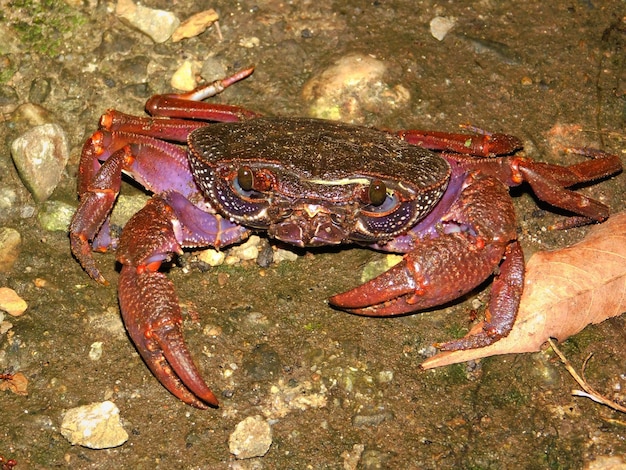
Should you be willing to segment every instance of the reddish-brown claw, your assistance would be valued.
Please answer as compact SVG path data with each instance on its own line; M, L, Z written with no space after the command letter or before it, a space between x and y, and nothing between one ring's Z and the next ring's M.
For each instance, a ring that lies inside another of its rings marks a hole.
M219 217L200 210L178 193L172 192L153 197L146 206L129 220L120 238L117 259L123 266L120 274L118 295L124 323L141 356L157 378L170 392L185 402L198 408L206 408L206 405L217 406L218 401L202 378L183 339L182 328L182 315L173 285L164 274L158 271L162 262L168 260L173 253L182 253L182 246L210 245L218 246L222 243L230 244L246 236L247 231L226 221Z
M119 299L125 325L139 352L150 369L160 382L174 395L184 402L200 409L206 409L207 405L218 407L218 400L203 380L184 342L182 332L182 316L173 285L162 273L148 269L125 264L121 271L119 282Z
M504 247L492 244L487 245L480 249L476 248L474 239L466 234L456 233L445 237L422 240L414 251L407 254L401 262L372 280L344 293L338 294L328 299L331 304L344 310L363 315L374 316L391 316L430 308L456 299L475 288L491 274L503 255ZM472 265L472 269L453 268L451 262L456 266L465 266Z

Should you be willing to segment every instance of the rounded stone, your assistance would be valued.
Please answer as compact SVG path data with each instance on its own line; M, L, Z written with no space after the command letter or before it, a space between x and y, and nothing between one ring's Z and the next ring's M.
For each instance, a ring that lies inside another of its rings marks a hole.
M351 123L364 123L366 119L365 114L370 113L375 114L390 113L407 106L410 100L410 92L401 85L391 86L385 82L384 78L387 71L387 67L384 62L367 55L353 54L341 58L332 65L310 79L303 87L302 94L304 100L310 103L309 111L310 117L335 120Z
M31 129L13 141L11 148L12 157L22 181L31 193L36 201L43 202L51 195L59 182L69 157L69 146L67 136L61 127L56 124L44 124Z

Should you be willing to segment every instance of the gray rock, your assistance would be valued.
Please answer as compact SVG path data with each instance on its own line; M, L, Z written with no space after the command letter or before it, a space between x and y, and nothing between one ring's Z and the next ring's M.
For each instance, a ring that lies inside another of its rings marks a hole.
M51 84L49 79L42 77L37 77L31 82L31 86L29 92L29 102L39 104L44 102L50 94L51 90Z
M46 200L53 192L60 180L69 156L69 147L66 135L62 128L56 124L45 124L33 128L13 141L11 148L13 160L24 185L28 188L36 201L41 202Z
M248 376L254 380L259 381L269 380L279 376L282 369L282 362L279 355L272 347L265 343L257 345L245 358L242 365L243 369Z
M382 408L377 408L373 409L367 409L353 416L352 421L352 425L355 427L363 427L370 426L375 427L379 425L385 421L392 421L394 417L393 413L389 411Z
M6 85L0 85L0 106L16 105L19 101L19 97L16 91L13 87Z
M166 42L181 23L175 14L167 11L154 9L135 4L130 0L119 0L116 9L116 15L124 22L130 26L149 36L154 42L159 43Z

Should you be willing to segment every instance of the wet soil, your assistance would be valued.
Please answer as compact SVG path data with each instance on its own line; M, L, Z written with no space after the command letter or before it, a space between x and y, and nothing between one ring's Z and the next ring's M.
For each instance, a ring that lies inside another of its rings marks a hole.
M199 411L176 400L153 378L121 327L115 288L95 285L72 258L66 233L43 231L35 216L39 208L22 185L11 162L9 143L31 125L13 109L21 103L36 102L69 134L73 153L65 175L51 199L76 204L74 192L79 148L107 107L139 114L148 95L169 90L170 77L186 58L230 71L255 63L256 74L215 99L275 115L306 115L308 106L300 96L304 82L342 57L356 53L373 55L388 66L386 80L410 90L410 104L394 113L363 113L362 123L391 128L423 128L455 131L461 123L513 134L523 139L529 156L563 164L577 159L558 150L562 134L571 146L593 145L624 156L626 12L622 1L522 1L498 2L364 1L310 2L146 1L146 6L171 10L181 18L211 7L220 12L221 42L214 30L184 42L157 44L118 21L109 2L39 2L2 0L1 21L18 40L0 55L3 117L0 127L0 182L18 196L0 215L1 225L18 229L23 239L20 257L11 272L0 274L0 285L14 288L30 307L0 339L0 370L23 372L29 380L27 397L0 391L0 455L18 460L18 468L467 468L581 468L608 457L626 455L624 417L590 401L569 395L574 383L552 352L493 358L422 373L418 367L432 343L466 332L470 310L487 299L488 283L469 297L444 308L395 319L361 318L328 308L326 297L358 284L362 265L383 255L365 249L317 250L262 270L254 263L204 270L187 254L169 270L186 313L185 334L194 357L222 403L218 410ZM594 353L586 375L599 391L624 399L626 351L625 316L588 328L562 346L575 365ZM69 444L59 433L63 409L107 399L115 401L131 438L121 447L97 451ZM543 229L559 218L521 189L515 192L521 238L526 253L568 245L582 238L585 228L551 233ZM273 444L265 457L238 462L229 454L228 439L238 421L261 413L272 423ZM626 207L624 175L583 190L618 211ZM431 36L428 23L437 15L457 18L455 28L440 42ZM115 283L117 275L113 253L96 256L105 277ZM92 343L104 343L100 360L89 359Z

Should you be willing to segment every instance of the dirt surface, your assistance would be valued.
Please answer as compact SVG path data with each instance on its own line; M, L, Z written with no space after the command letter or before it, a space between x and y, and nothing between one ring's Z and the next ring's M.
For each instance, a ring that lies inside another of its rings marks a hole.
M181 18L212 7L220 14L221 41L214 27L194 39L158 44L117 19L113 2L1 0L0 24L15 40L0 55L1 119L0 184L17 195L0 214L0 225L18 230L22 237L21 253L11 272L0 274L0 285L14 288L30 305L23 317L7 318L14 326L0 337L0 372L23 372L28 380L28 397L0 391L0 455L18 460L17 469L38 468L439 468L584 468L626 454L624 417L590 401L569 395L575 384L551 351L483 360L424 373L417 368L434 343L467 331L469 309L484 306L489 286L446 308L394 319L361 318L328 308L325 298L359 283L362 265L383 255L364 249L320 250L262 269L253 263L202 270L189 254L170 269L186 314L185 333L191 351L222 404L218 410L197 411L174 398L153 378L121 327L115 288L95 285L71 256L66 231L44 231L36 216L42 209L23 186L11 162L10 143L33 125L17 106L33 101L47 120L61 124L73 147L67 171L50 199L76 205L75 183L79 149L104 110L112 107L137 114L150 94L170 91L170 78L185 60L200 61L206 80L254 63L255 74L215 99L275 115L306 115L310 105L300 95L305 82L340 59L353 54L371 55L386 64L385 82L406 88L411 99L403 106L388 112L363 111L360 122L390 128L422 128L455 131L461 123L520 136L530 156L550 162L572 162L580 158L559 152L559 145L593 145L624 156L626 12L622 1L519 1L501 2L359 1L313 2L145 1L147 7L167 9ZM562 346L575 365L593 352L588 379L604 394L624 401L626 351L625 316L589 328ZM115 401L130 439L119 447L99 451L72 445L59 433L65 409L107 399ZM515 190L520 237L526 253L568 245L582 238L585 228L554 233L544 229L559 218L525 192ZM267 417L272 429L272 446L265 457L238 461L229 453L228 440L237 423L254 414ZM618 211L626 208L624 175L583 190ZM441 42L431 35L428 24L436 16L455 17L456 25ZM96 256L105 277L115 283L117 275L113 253ZM102 342L102 357L92 361L89 354L94 342ZM126 184L124 192L138 191Z

